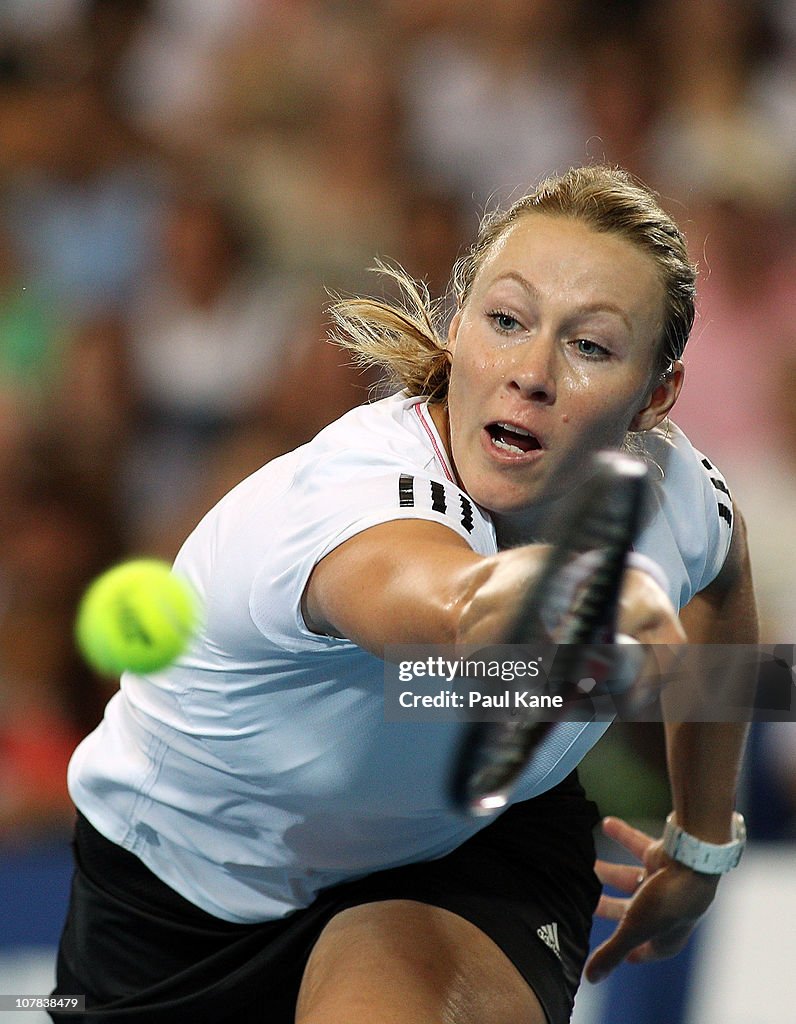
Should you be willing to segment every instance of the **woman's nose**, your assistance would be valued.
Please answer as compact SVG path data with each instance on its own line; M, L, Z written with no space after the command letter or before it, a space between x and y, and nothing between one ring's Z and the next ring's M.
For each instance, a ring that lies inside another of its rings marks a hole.
M544 404L554 404L556 397L555 340L539 333L514 350L514 358L507 381L509 388L520 391L525 398Z

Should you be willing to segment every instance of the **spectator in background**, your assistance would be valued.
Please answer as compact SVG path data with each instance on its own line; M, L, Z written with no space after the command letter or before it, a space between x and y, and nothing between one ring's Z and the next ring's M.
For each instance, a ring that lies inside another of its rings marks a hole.
M0 431L6 460L11 457L12 435L17 437L34 428L45 414L45 407L52 394L53 386L60 367L64 332L57 308L42 291L35 279L22 269L15 246L7 231L0 224L0 388L7 414L2 420Z
M0 225L0 378L8 385L26 393L27 402L39 407L58 362L61 327L57 307L41 292L33 278L22 269L13 242L6 231Z
M308 343L305 312L306 300L294 282L262 265L229 204L220 196L201 187L178 191L165 210L159 256L151 274L141 283L128 320L131 383L136 399L135 436L125 481L130 490L131 543L139 549L161 548L163 530L176 520L182 528L184 515L193 516L207 480L206 456L241 429L270 420L268 408L291 364L300 359Z
M71 629L79 597L93 576L122 551L113 510L103 503L94 487L87 489L70 464L69 453L55 443L29 444L0 512L0 843L16 842L70 826L75 811L66 791L65 768L75 746L98 722L111 689L89 671L77 655Z
M698 4L669 0L649 10L649 20L660 41L662 85L668 98L652 130L652 152L659 189L684 201L695 225L688 231L701 276L698 318L685 368L689 382L677 411L676 422L736 480L736 497L744 504L755 565L763 642L779 642L791 636L793 619L788 598L796 570L796 556L792 555L793 515L783 514L796 496L796 470L787 442L779 393L796 349L792 312L796 299L794 196L796 164L761 98L761 87L773 50L767 6L758 0L706 0Z
M665 107L655 131L660 171L665 181L705 174L704 156L725 140L743 143L753 154L755 145L769 147L778 141L758 98L758 85L770 54L771 32L765 4L760 0L665 0L648 8L651 30L659 41L661 86L666 97ZM743 173L745 152L741 149L734 152L736 172Z
M62 37L30 39L6 54L0 86L0 200L4 213L0 255L0 684L0 840L12 841L68 825L74 812L64 785L64 767L77 741L96 724L108 694L77 656L71 631L78 598L92 576L124 553L115 512L116 473L127 425L126 378L118 318L132 280L147 259L147 229L156 200L156 163L130 135L84 56L74 24L64 22Z
M419 172L440 188L453 190L469 209L473 197L483 205L496 196L504 198L551 172L586 159L589 130L581 115L579 98L580 64L574 58L572 28L576 6L551 0L505 0L488 11L480 4L448 2L436 29L416 39L401 63L402 86L408 117L406 132L409 148Z
M405 166L399 145L400 123L390 39L385 38L377 19L354 8L333 12L318 2L300 4L296 19L264 16L251 36L226 55L226 106L220 140L210 148L212 167L234 196L254 230L268 238L285 269L335 289L360 287L362 270L379 254L396 251L401 230L400 207L406 189Z
M22 265L10 239L0 229L0 495L14 488L13 476L27 459L35 458L41 444L57 436L60 449L83 481L88 481L110 499L119 482L119 471L129 417L125 359L118 316L75 318L40 285L35 274Z
M787 201L790 190L769 170L761 152L756 153L757 184L744 186L721 175L705 183L693 203L697 229L691 232L697 242L693 255L702 265L701 299L692 348L686 361L686 372L693 389L685 389L676 420L703 450L708 451L737 480L736 493L747 509L750 544L754 553L763 642L781 642L791 637L793 620L792 581L796 574L796 557L792 544L796 495L796 463L786 423L787 405L791 403L796 340L792 311L796 306L796 264L793 255L796 233ZM692 392L702 391L702 400L695 403Z
M453 195L430 187L405 195L400 209L403 225L403 239L401 265L413 276L426 282L432 295L444 295L448 292L450 268L464 249L472 225L468 224L459 204Z
M7 89L0 117L0 142L7 186L4 204L7 226L23 258L61 305L80 317L120 306L129 297L133 283L150 261L152 235L161 189L160 170L153 156L145 151L113 107L99 78L40 54L12 89Z
M770 172L760 153L755 161L758 183L745 185L720 172L701 186L691 203L697 227L693 254L702 264L702 296L693 347L686 369L706 399L700 402L685 398L677 418L718 459L747 471L772 456L781 461L786 449L775 401L786 362L792 362L796 348L796 334L792 313L796 300L793 249L796 233L786 207L788 192L785 183ZM742 403L727 400L742 394Z
M755 97L764 115L772 125L782 148L787 153L792 164L796 164L796 2L792 0L767 0L766 10L771 22L771 45L768 58L761 67L755 87Z
M224 52L235 40L247 38L259 9L271 7L246 0L226 0L222 3L211 3L206 0L88 0L86 17L97 48L103 54L114 48L116 57L110 70L115 92L133 124L160 149L202 161L213 144L217 121L216 116L225 78ZM295 1L288 5L291 11L296 7Z
M107 493L118 484L117 470L127 431L130 404L127 398L125 354L121 343L119 318L110 314L76 319L62 301L56 301L41 284L36 272L22 265L12 239L0 228L0 408L0 492L8 486L13 494L16 474L27 471L24 463L37 444L56 437L72 465L81 469L82 479Z
M581 13L576 31L580 86L579 99L582 119L587 128L584 138L590 159L607 160L625 167L645 181L654 177L651 161L650 129L664 100L657 75L653 72L658 58L655 39L643 15L643 6L636 1L614 4L588 4Z

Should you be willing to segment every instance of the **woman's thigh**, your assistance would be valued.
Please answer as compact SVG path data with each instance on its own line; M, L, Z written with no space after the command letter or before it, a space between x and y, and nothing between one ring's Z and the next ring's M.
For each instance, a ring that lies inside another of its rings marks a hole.
M341 912L323 930L306 966L298 1002L296 1024L442 1024L546 1024L547 1018L531 988L506 955L478 927L449 910L409 900L392 900L355 906Z

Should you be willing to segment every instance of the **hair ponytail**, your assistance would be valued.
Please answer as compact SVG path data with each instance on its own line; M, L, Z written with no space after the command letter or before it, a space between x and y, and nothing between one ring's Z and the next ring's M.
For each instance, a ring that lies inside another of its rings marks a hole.
M352 352L359 366L379 366L386 371L391 380L412 396L426 396L432 401L443 401L448 392L449 358L437 323L441 320L439 304L432 302L426 285L411 278L402 268L377 261L373 270L391 279L399 285L403 301L399 304L370 298L336 298L329 310L333 324L330 334L331 340Z

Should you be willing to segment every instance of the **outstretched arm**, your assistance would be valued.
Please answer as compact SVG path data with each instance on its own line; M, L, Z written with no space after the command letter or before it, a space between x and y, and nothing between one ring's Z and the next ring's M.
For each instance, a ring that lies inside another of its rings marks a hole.
M677 822L688 832L708 842L723 843L731 839L731 820L735 802L738 778L748 727L745 723L666 722L667 758ZM725 565L716 580L684 609L681 616L690 644L756 645L759 641L758 624L744 520L735 508L735 525L731 547ZM755 679L742 680L749 689L752 697Z
M702 874L669 859L659 842L617 819L605 819L604 828L607 835L624 845L644 868L598 862L597 871L603 881L628 894L627 898L602 897L597 914L620 921L615 933L591 956L586 972L588 979L598 981L625 959L635 962L671 956L679 951L714 897L719 876ZM748 728L744 723L666 722L667 757L676 821L686 831L704 841L717 844L730 842L738 777ZM690 643L756 644L759 636L744 522L736 508L734 536L727 559L717 579L690 602L680 615Z
M308 627L317 633L345 637L380 657L386 645L401 643L451 643L482 644L502 642L529 587L547 558L548 548L538 545L519 547L486 557L474 553L463 539L442 525L420 520L400 520L375 526L345 542L320 561L312 573L304 595L303 614ZM651 576L634 568L625 573L618 628L645 643L679 643L683 635L670 601Z

